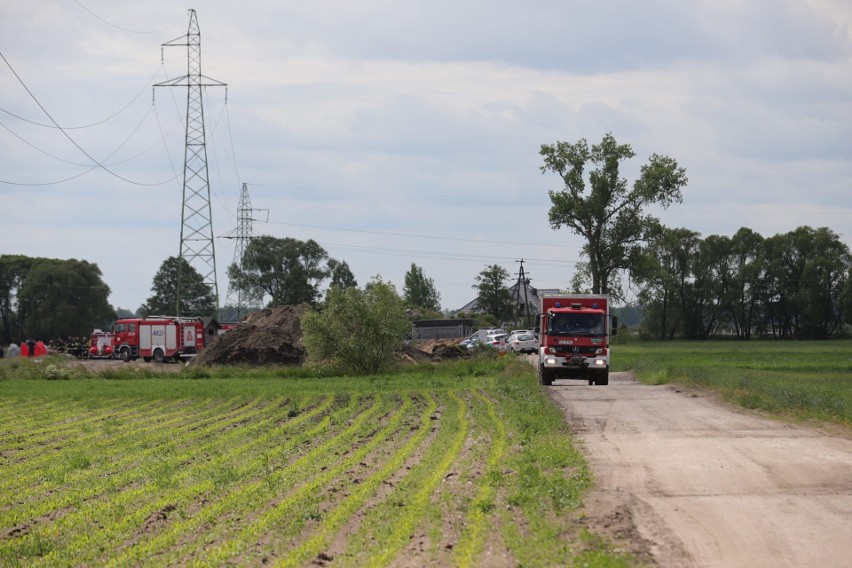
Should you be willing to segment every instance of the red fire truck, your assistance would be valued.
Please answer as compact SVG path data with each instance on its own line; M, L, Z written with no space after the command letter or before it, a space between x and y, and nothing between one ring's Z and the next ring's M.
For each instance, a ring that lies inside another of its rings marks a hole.
M542 385L551 385L554 379L560 378L588 380L589 385L608 385L610 355L609 336L617 334L617 317L609 315L609 298L605 295L574 294L570 295L545 295L541 297L539 319L540 346L539 355L539 380Z
M197 318L186 318L163 316L152 316L154 317L120 319L115 322L110 333L112 337L112 356L127 362L141 357L145 361L163 362L172 359L178 361L184 357L192 357L204 347L205 336L203 323Z

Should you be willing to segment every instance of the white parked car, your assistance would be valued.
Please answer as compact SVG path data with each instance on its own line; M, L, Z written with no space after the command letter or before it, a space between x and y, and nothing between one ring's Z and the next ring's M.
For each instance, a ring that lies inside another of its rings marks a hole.
M531 333L527 332L525 333L517 333L508 338L505 350L519 353L536 353L539 349L539 340Z
M486 344L501 350L505 350L505 343L508 337L508 335L504 333L497 333L493 334L489 334L487 337Z

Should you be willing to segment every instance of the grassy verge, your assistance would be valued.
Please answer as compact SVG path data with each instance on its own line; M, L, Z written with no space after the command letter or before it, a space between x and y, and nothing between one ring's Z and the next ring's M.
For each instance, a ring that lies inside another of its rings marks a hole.
M137 366L98 375L63 367L61 361L19 361L0 364L0 463L5 474L0 482L0 566L21 566L241 564L309 565L332 558L336 566L412 564L470 566L487 564L537 566L586 565L621 566L627 561L572 525L572 515L591 479L587 465L574 447L561 415L538 386L533 367L510 357L413 366L396 373L366 377L319 376L303 369L189 368L165 374Z
M852 426L852 340L829 341L785 341L631 342L617 346L613 351L613 370L633 370L641 381L648 384L678 383L711 389L724 399L748 408L757 409L800 420L816 420Z

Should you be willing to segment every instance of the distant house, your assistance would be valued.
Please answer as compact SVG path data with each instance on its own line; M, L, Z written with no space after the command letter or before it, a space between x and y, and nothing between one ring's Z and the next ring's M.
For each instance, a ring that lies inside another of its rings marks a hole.
M516 313L519 319L529 316L532 317L538 314L540 296L544 294L560 294L562 290L555 288L536 288L531 286L529 278L521 283L517 282L509 288L509 292L515 303ZM480 312L477 299L473 299L456 312L462 314L474 314Z

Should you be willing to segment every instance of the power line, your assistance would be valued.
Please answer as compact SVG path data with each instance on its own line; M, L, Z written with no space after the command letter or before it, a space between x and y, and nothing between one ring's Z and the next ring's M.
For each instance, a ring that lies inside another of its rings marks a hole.
M128 108L149 88L162 65L160 65L142 89L125 105L119 110L107 117L91 124L74 126L66 126L60 127L68 130L85 129L100 125L114 118L123 112ZM0 112L3 112L24 122L37 126L54 129L59 128L55 125L42 123L26 118L2 108L0 108Z
M37 151L51 158L64 163L84 167L88 167L91 165L64 159L55 155L31 143L19 135L4 124L0 123L0 126L24 143ZM133 136L143 124L150 113L153 105L150 106L140 121L132 131L130 135L114 150L103 160L106 161L118 152ZM110 166L130 161L150 150L154 146L149 146L147 149L127 159L105 164Z
M78 6L100 21L112 27L129 33L140 34L149 34L158 33L176 25L178 23L183 19L182 17L165 27L149 31L147 30L140 31L127 28L117 25L100 16L84 5L78 0L74 0Z
M494 244L506 244L511 245L534 246L539 247L544 246L558 248L582 249L582 245L557 245L551 244L505 241L490 239L486 240L482 239L472 239L453 237L403 233L395 232L377 231L353 229L337 227L303 224L269 221L272 224L308 228L349 232L387 236L396 236L442 240L464 242L476 242Z
M102 169L111 175L126 182L134 185L150 187L162 185L172 180L154 183L148 183L138 182L124 177L114 172L105 165L96 159L72 138L64 128L60 126L57 122L29 88L13 67L5 57L1 51L0 56L12 72L18 81L33 100L61 133L97 167ZM14 182L0 180L0 182L14 185ZM79 175L87 173L92 170L88 170ZM47 184L32 184L35 185L49 185Z
M514 262L514 257L507 256L485 255L433 251L410 249L402 249L364 246L345 243L336 243L321 241L316 242L325 247L333 247L360 252L393 256L417 256L450 260L458 260L467 261L471 260L486 261L497 261L506 263ZM567 264L575 264L581 261L575 260L545 259L527 258L525 262L536 262L546 266L561 266Z
M300 186L280 186L260 184L253 184L262 187L270 187L276 189L281 189L287 191L297 191L303 194L307 189L312 193L325 193L342 195L376 197L382 198L418 200L423 201L432 201L452 203L482 205L482 201L469 200L420 195L408 195L396 193L368 192L360 192L330 189L322 189L314 187ZM527 201L503 201L489 200L488 204L493 205L517 207L541 207L546 205L538 204Z

